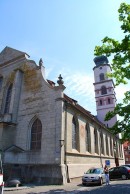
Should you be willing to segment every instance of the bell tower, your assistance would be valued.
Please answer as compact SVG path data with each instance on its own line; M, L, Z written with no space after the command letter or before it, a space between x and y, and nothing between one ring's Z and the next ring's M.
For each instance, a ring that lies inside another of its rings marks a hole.
M116 102L116 98L114 88L114 83L112 79L108 77L107 78L107 73L109 73L111 72L111 68L109 64L108 60L106 56L99 56L94 58L95 66L93 69L94 73L94 77L95 83L93 83L95 90L95 95L97 114L97 119L106 125L106 127L112 127L115 123L117 121L117 117L116 116L112 118L112 119L108 121L104 121L105 116L107 112L111 111L115 108Z

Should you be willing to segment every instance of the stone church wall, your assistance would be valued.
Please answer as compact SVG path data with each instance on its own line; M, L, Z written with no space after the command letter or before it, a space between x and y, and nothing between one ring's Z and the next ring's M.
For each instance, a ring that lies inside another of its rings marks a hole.
M66 116L67 118L66 137L65 137L67 142L66 145L66 154L65 159L68 170L68 176L70 181L73 181L79 177L81 178L83 175L89 168L94 167L101 167L105 165L105 160L110 160L110 167L116 166L115 165L115 159L114 152L112 156L110 153L110 149L114 149L110 147L110 137L113 138L115 137L108 131L107 131L102 127L95 122L90 119L90 118L78 113L79 112L74 111L74 109L69 106ZM79 129L79 137L80 145L79 150L73 149L72 148L72 122L73 116L77 117ZM86 123L89 123L90 128L91 140L91 153L87 152L86 149L86 139L85 141L86 133ZM103 133L104 141L104 154L101 153L100 131L104 132ZM97 144L96 146L98 147L97 152L99 153L95 153L94 138L94 128L97 129ZM119 154L119 163L120 165L124 164L123 153L121 157ZM106 145L105 140L107 134L108 140L108 149L109 155L107 155L106 150Z
M6 179L16 177L20 177L25 182L32 182L44 184L63 184L83 175L84 172L89 168L94 166L99 167L105 164L105 160L110 160L112 167L114 164L114 154L110 155L110 137L113 138L113 136L87 112L84 113L80 110L76 108L76 101L68 97L71 103L68 103L66 108L66 100L63 92L65 88L63 84L56 86L50 85L44 78L44 68L36 65L35 61L29 60L24 57L17 59L15 54L14 56L16 60L0 65L0 72L3 77L3 82L0 94L0 147L3 151L4 175ZM31 131L33 123L36 119L40 120L42 126L41 145L41 150L31 150L30 146L31 144ZM77 130L77 148L72 150L72 122L73 116L76 120ZM5 115L4 110L6 101L7 89L10 84L13 84L9 112ZM90 141L90 151L86 151L86 123L89 125L91 138ZM101 152L101 142L100 135L103 131L104 151L103 155ZM96 149L94 143L94 132L96 128L97 140ZM118 155L120 164L123 164L123 156ZM106 149L105 139L107 135L108 139L108 148ZM7 56L7 51L17 53L17 52L7 48L5 53Z

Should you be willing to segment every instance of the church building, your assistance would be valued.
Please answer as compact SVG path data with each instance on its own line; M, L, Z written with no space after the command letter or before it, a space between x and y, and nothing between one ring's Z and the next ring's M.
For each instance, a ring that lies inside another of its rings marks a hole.
M116 99L115 97L113 81L108 79L105 73L111 69L106 58L96 58L94 70L95 81L94 85L95 89L95 95L97 110L97 117L91 114L92 113L79 105L77 101L71 98L65 94L65 88L62 76L60 74L56 84L51 80L47 80L45 77L45 69L41 58L38 65L34 60L30 60L28 54L6 46L0 54L0 148L2 151L2 156L4 171L4 177L5 181L12 178L19 177L25 182L37 182L43 184L64 184L66 183L82 177L83 173L91 167L100 167L104 166L106 161L110 161L110 168L118 164L124 164L124 158L122 146L119 139L107 130L111 123L104 123L103 117L107 110L111 110L115 105Z

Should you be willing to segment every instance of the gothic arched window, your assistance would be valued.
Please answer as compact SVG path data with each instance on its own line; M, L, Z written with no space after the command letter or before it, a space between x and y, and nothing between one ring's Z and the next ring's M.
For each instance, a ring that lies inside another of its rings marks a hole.
M77 149L76 140L76 135L77 137L76 130L76 122L74 117L73 116L72 125L72 149Z
M10 104L11 100L12 88L12 86L14 85L10 84L7 90L6 98L5 105L4 113L9 113Z
M113 149L112 142L112 138L110 138L110 151L111 157L113 154Z
M94 143L95 153L98 153L98 142L97 131L98 130L94 129Z
M33 124L31 130L31 142L30 149L33 150L40 150L41 149L41 145L42 131L42 125L40 120L38 119L36 119Z
M105 80L104 75L102 72L99 76L100 77L100 81Z
M109 146L107 134L106 136L106 154L109 155Z
M102 95L107 94L107 90L105 86L102 86L101 89L101 93Z
M88 122L86 125L86 151L91 152L91 141L90 128Z
M101 146L100 144L101 153L104 154L104 142L103 133L101 133Z

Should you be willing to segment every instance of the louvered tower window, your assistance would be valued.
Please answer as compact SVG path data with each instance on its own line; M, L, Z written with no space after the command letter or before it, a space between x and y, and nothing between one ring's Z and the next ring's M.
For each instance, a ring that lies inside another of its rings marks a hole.
M101 81L105 80L104 75L102 72L99 76L100 77L100 81Z

